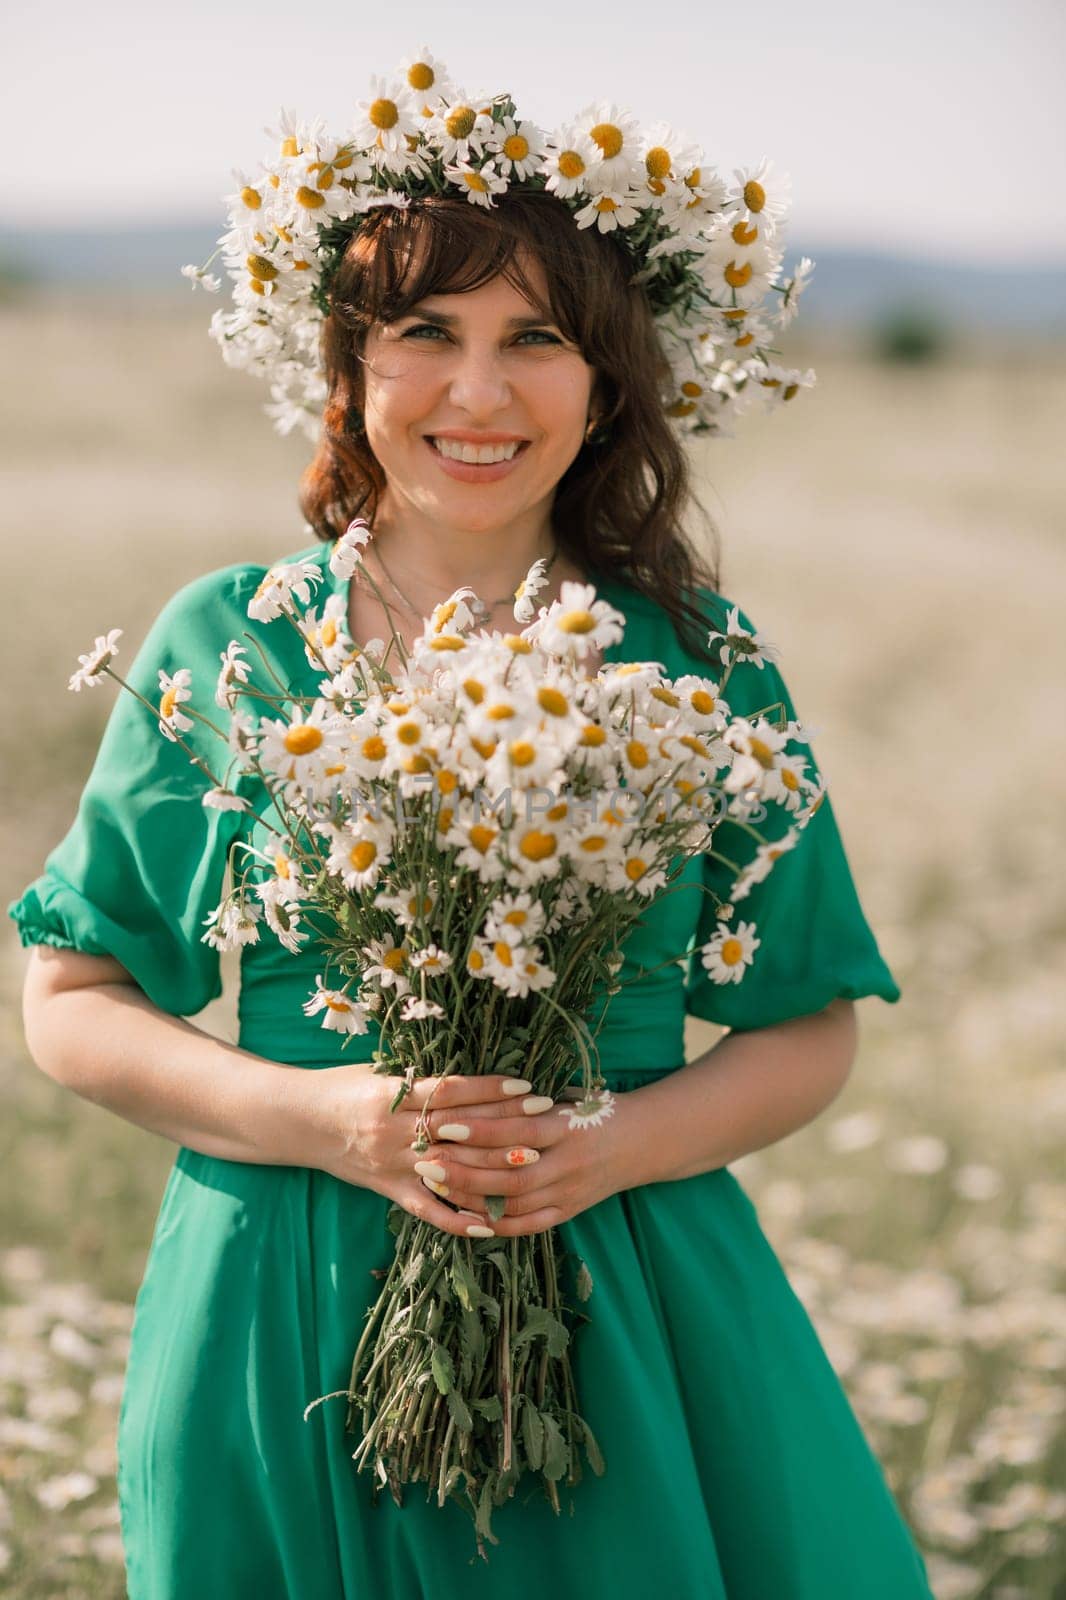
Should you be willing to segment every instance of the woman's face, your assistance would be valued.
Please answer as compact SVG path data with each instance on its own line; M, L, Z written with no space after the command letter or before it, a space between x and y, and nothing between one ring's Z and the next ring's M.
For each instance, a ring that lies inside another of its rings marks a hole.
M383 502L394 515L412 511L443 528L489 532L521 523L548 524L556 485L579 451L587 424L595 373L578 348L505 278L498 276L471 291L430 296L397 322L373 325L366 341L364 413L368 442L387 479ZM511 458L485 465L461 459L465 446L484 456L488 447ZM547 300L547 284L538 261L523 261L532 286Z

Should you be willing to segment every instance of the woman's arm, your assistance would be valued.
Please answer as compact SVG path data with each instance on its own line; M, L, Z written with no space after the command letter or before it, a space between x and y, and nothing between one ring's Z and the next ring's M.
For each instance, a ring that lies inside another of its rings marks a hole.
M306 1165L312 1119L307 1074L215 1038L184 1019L164 1012L150 1000L116 959L47 946L33 946L23 990L23 1022L28 1050L35 1064L50 1077L81 1096L146 1129L206 1155L241 1162L274 1165Z
M723 1167L748 1153L778 1141L815 1118L840 1092L852 1068L857 1044L857 1023L853 1001L837 998L822 1011L768 1027L724 1035L708 1052L674 1073L631 1091L627 1098L639 1103L640 1115L616 1119L622 1144L617 1157L627 1175L620 1187L685 1178Z

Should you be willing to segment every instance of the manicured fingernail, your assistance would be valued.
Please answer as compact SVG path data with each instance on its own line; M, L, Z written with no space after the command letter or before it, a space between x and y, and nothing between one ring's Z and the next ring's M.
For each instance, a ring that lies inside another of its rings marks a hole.
M469 1224L466 1228L467 1235L482 1238L495 1237L495 1230L481 1224Z
M415 1161L414 1170L424 1178L431 1179L441 1182L447 1178L447 1170L440 1163L433 1161Z
M451 1123L440 1126L437 1131L438 1138L456 1140L465 1140L470 1137L471 1129L468 1125L460 1123Z
M506 1160L510 1166L520 1166L534 1163L540 1159L540 1152L534 1148L526 1147L517 1147L507 1151Z
M513 1096L520 1094L528 1094L533 1086L531 1082L525 1080L508 1078L504 1080L501 1086L504 1095Z
M531 1096L523 1101L523 1113L528 1114L537 1114L552 1108L554 1102L551 1097L543 1096Z
M430 1178L424 1177L422 1181L429 1188L440 1197L448 1197L450 1194L450 1188L446 1183L438 1182Z

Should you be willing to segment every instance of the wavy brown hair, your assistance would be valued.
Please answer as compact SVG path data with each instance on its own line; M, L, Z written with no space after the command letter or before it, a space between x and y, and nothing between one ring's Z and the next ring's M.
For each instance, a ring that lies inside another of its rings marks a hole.
M595 372L594 391L602 426L591 442L584 443L558 484L552 508L552 529L559 546L592 581L618 578L666 609L681 643L706 660L707 611L693 596L697 584L718 590L717 531L693 494L687 457L662 405L661 390L669 371L644 290L630 281L633 265L623 238L577 227L570 210L549 192L515 188L490 211L455 196L426 197L405 208L375 207L343 248L329 278L328 309L320 338L327 392L320 443L300 482L300 507L318 537L335 541L356 515L372 523L386 479L363 430L363 354L370 325L398 320L428 295L466 292L501 274L574 342ZM703 558L689 545L681 524L692 504L708 526L712 555ZM543 265L550 302L545 306L522 267L528 251Z

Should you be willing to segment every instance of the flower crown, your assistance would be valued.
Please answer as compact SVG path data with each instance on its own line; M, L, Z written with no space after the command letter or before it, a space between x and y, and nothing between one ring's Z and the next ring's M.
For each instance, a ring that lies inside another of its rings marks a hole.
M331 277L367 213L382 204L403 207L431 195L452 194L492 210L511 187L548 191L571 210L577 227L617 233L634 267L629 281L644 288L671 374L661 395L665 411L682 434L729 434L728 419L758 396L774 407L815 382L814 371L785 368L774 360L773 336L791 322L814 262L804 256L789 279L781 280L783 226L788 206L788 180L765 159L725 180L706 164L700 148L662 121L643 131L631 114L610 102L596 102L549 134L519 115L510 95L471 96L455 85L438 59L425 51L401 64L392 80L374 77L346 138L329 135L321 119L305 126L282 109L278 153L254 176L233 168L238 190L227 198L230 226L206 264L184 266L181 273L215 293L221 282L206 271L220 251L232 281L233 310L214 312L209 329L227 363L268 380L272 399L264 408L282 435L298 426L317 441L327 389L319 348Z

